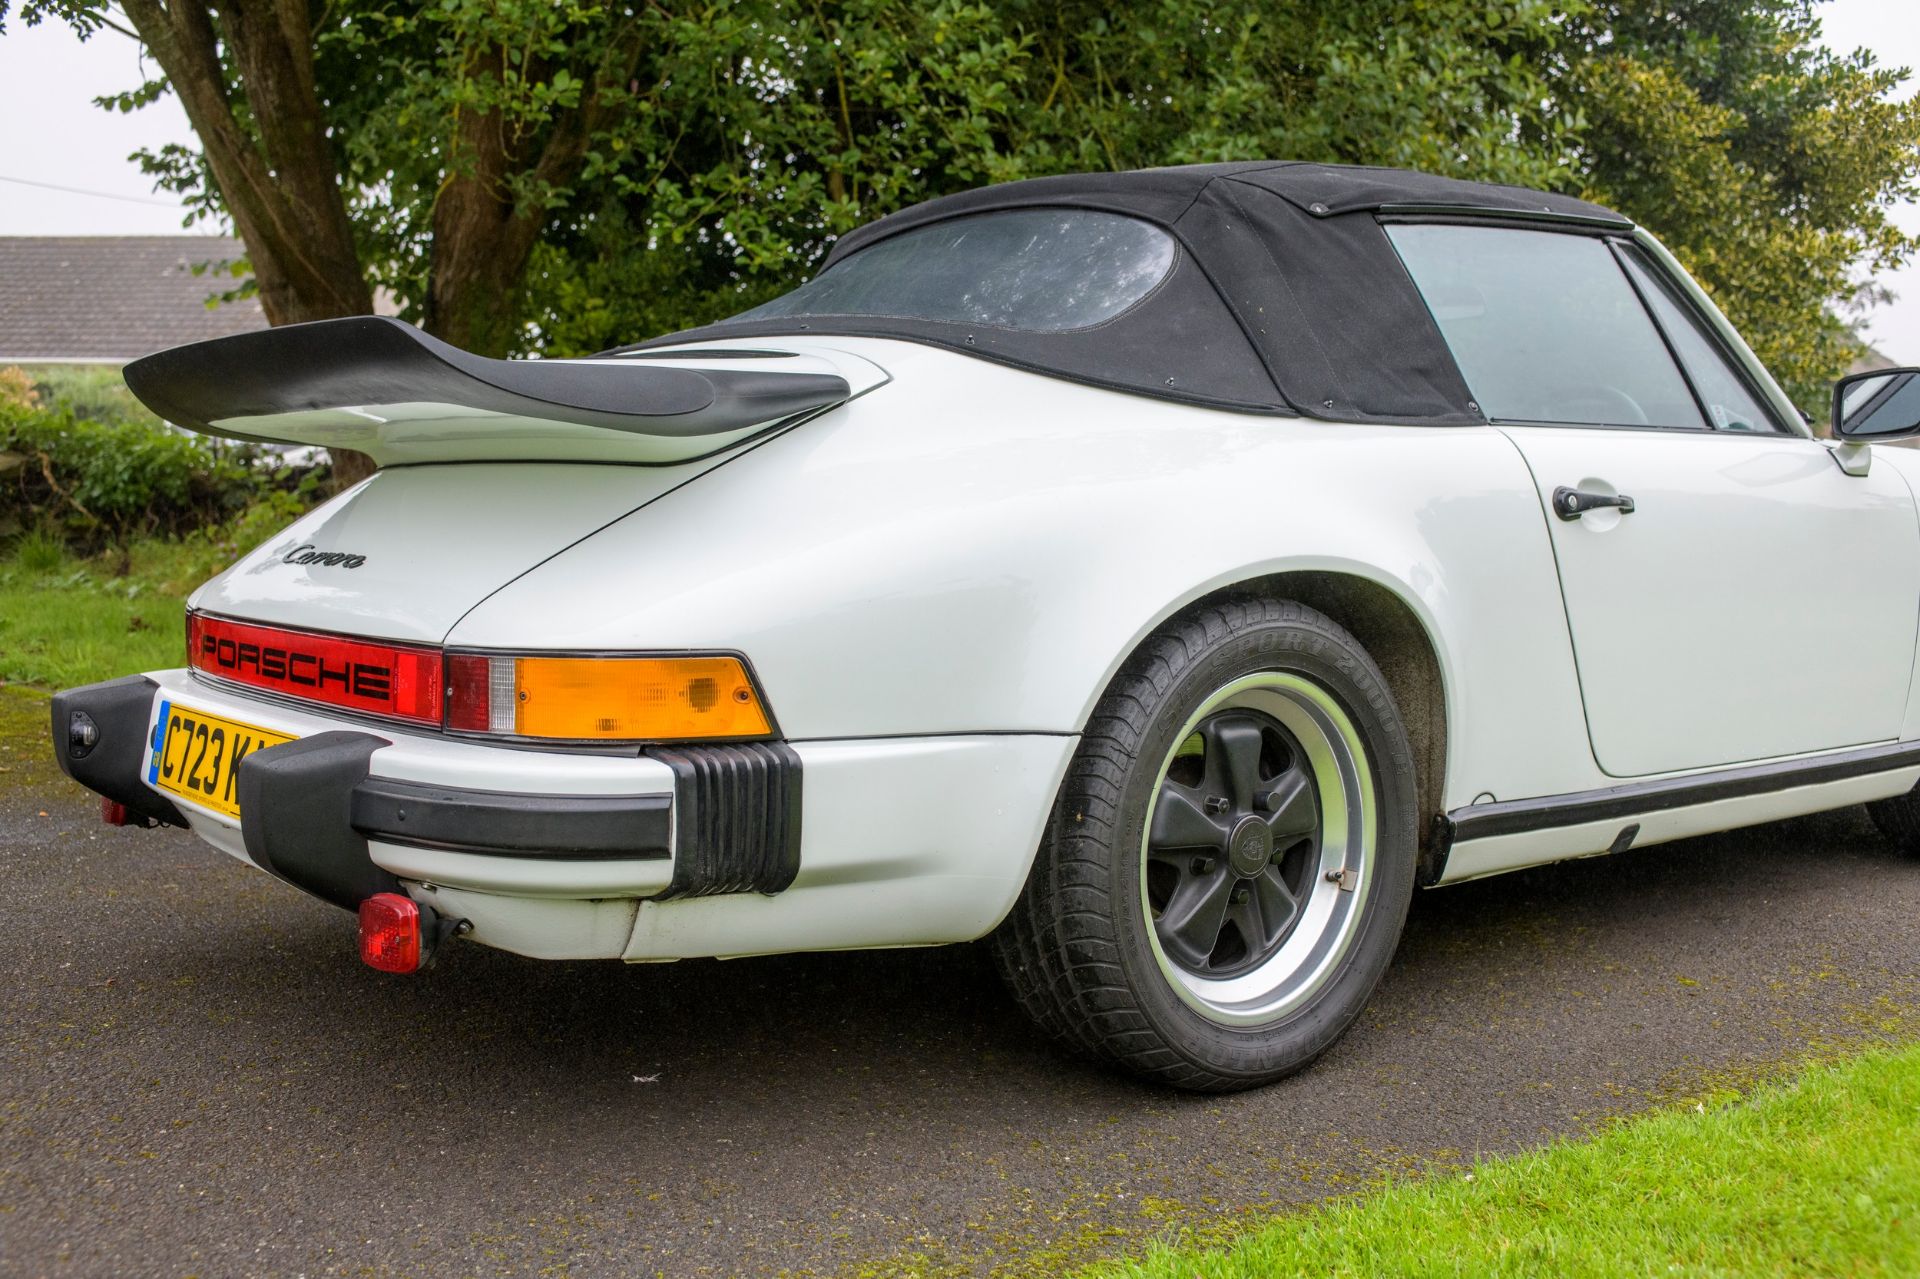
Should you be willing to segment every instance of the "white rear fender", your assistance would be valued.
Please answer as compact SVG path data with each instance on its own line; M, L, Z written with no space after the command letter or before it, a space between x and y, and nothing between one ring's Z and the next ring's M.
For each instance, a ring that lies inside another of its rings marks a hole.
M893 371L896 384L768 443L697 486L667 496L540 566L462 619L449 642L485 647L738 648L754 663L784 732L794 740L988 731L1078 732L1120 661L1172 611L1220 587L1277 572L1307 569L1354 573L1388 587L1418 615L1439 655L1450 709L1448 806L1472 800L1474 780L1497 776L1513 794L1553 793L1594 783L1550 550L1525 466L1508 442L1491 429L1363 426L1217 412L1088 389L928 348L840 338Z

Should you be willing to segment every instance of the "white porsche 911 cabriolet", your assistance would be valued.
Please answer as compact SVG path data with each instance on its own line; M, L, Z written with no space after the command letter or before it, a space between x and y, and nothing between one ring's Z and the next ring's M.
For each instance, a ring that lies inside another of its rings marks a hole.
M1193 1090L1246 1088L1303 1067L1355 1019L1393 954L1413 889L1869 800L1890 836L1920 846L1920 703L1913 684L1920 599L1920 455L1867 443L1920 430L1920 373L1894 369L1841 383L1831 443L1820 441L1710 301L1651 236L1605 208L1559 196L1377 169L1247 163L1025 181L921 204L847 235L811 283L730 321L580 361L492 361L375 317L291 327L169 350L128 367L128 385L168 421L217 435L363 450L381 467L198 590L188 605L186 666L63 692L52 707L59 761L120 823L181 825L296 887L359 913L362 956L379 969L414 971L451 935L533 957L649 960L992 940L1015 997L1058 1039L1137 1073Z

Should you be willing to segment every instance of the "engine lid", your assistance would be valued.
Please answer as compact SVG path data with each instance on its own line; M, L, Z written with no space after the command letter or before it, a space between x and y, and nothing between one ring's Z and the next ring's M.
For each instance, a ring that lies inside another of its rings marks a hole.
M724 457L661 468L504 462L385 469L294 523L194 593L188 606L228 618L373 638L439 644L458 619L496 590L589 534L725 461ZM609 591L631 588L609 581Z

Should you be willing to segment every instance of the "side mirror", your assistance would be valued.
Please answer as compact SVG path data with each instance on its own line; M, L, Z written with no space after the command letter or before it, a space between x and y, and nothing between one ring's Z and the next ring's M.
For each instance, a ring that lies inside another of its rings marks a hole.
M1834 438L1862 443L1920 435L1920 368L1895 368L1855 374L1842 379L1834 386L1832 430Z

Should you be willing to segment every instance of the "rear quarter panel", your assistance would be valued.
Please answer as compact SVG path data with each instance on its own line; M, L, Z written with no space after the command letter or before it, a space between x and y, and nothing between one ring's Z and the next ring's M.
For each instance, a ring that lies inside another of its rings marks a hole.
M1438 652L1447 689L1450 761L1445 804L1463 805L1485 790L1505 800L1602 784L1588 746L1545 522L1522 459L1493 429L1367 426L1226 413L1108 393L912 344L846 341L893 373L893 384L768 443L596 533L489 598L453 627L450 645L590 649L740 649L754 663L784 734L796 740L990 731L1076 733L1126 654L1182 605L1237 581L1298 568L1348 572L1389 587L1415 610Z

